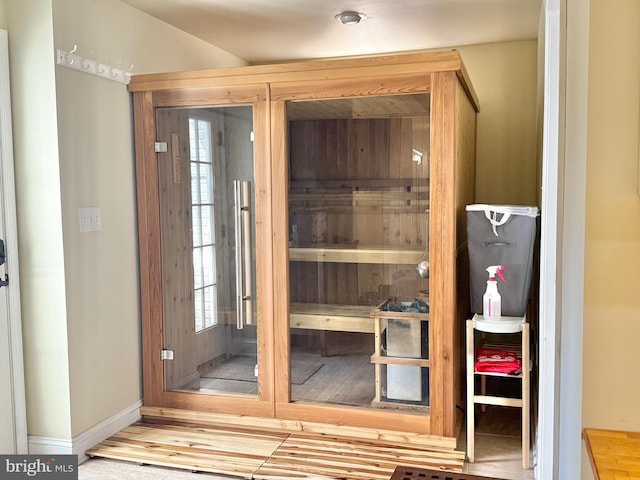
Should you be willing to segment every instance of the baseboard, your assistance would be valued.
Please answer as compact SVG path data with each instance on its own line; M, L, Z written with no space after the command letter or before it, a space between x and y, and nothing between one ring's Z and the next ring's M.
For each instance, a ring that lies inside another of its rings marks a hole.
M135 422L141 418L140 409L142 405L142 401L140 400L80 434L72 439L63 439L31 435L28 436L28 446L30 454L50 455L61 454L77 454L79 463L84 462L88 458L84 453L89 449L122 429Z
M51 437L28 435L28 454L39 455L73 454L73 441L70 439L62 439Z

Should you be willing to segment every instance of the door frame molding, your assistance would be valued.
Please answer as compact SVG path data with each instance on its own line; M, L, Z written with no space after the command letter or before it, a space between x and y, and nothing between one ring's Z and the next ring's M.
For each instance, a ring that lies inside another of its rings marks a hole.
M540 319L539 420L536 447L536 478L543 479L580 477L581 455L583 344L584 270L586 162L588 88L589 2L578 9L576 0L544 0L541 13L544 43L543 75L544 89L544 122L542 164L542 212L540 298Z
M7 248L6 271L11 282L7 287L7 299L11 387L12 398L15 444L16 454L28 453L27 430L27 419L24 372L20 291L15 186L12 132L8 34L7 30L0 30L0 149L2 200L4 208L4 231Z

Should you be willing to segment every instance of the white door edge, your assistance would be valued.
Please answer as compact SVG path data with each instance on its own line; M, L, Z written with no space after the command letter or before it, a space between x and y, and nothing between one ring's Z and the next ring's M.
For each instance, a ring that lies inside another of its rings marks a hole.
M561 0L545 0L543 4L544 41L544 101L542 160L541 235L540 256L539 335L539 411L536 442L535 475L537 479L557 479L557 431L559 380L556 372L558 345L557 318L558 286L556 282L558 269L558 202L562 197L558 180L558 169L561 139L560 104L562 70L561 65L563 27L561 21Z
M27 420L25 394L20 293L16 207L14 177L14 167L12 133L10 85L8 43L8 32L0 29L0 157L2 200L4 207L4 222L5 244L7 248L6 271L10 280L9 286L2 288L7 288L8 327L9 337L11 373L11 385L12 395L16 453L23 454L28 453L27 434Z
M539 410L536 448L537 462L535 473L537 479L580 478L581 465L582 367L583 343L582 339L584 250L585 235L584 228L585 208L588 81L589 1L585 7L581 0L544 0L543 5L545 45L544 90L542 205L540 296L540 333Z

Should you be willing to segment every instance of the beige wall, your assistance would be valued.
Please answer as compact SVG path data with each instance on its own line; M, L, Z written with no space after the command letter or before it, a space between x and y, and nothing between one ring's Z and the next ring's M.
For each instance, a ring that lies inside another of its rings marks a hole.
M136 209L131 108L131 101L125 85L59 66L56 71L62 212L66 272L72 437L141 399L141 343L139 306ZM77 53L112 65L133 66L134 73L242 65L244 61L140 12L117 0L53 0L53 14L55 46L67 50L78 44ZM101 207L102 231L89 233L79 233L78 212L79 207Z
M638 344L640 337L640 297L637 277L640 270L640 198L638 194L640 73L640 3L635 0L591 0L588 137L586 213L584 331L583 426L640 431L640 383L638 379Z
M14 151L20 257L25 375L29 434L69 439L71 432L70 421L69 360L68 355L65 271L63 250L58 161L58 144L56 128L55 73L52 59L53 39L51 2L44 0L5 1L9 34L14 142Z
M127 68L134 63L133 73L242 65L246 62L131 8L117 0L1 0L0 5L10 37L17 193L28 420L28 434L69 440L141 399L140 319L139 314L131 101L125 85L55 65L55 48L68 50L77 45L79 55ZM102 208L102 231L91 233L79 233L78 208L89 206Z
M537 147L536 139L537 129L537 40L488 44L458 47L479 99L480 105L477 128L476 203L536 205L538 200Z
M136 74L245 65L245 61L197 38L143 13L117 0L53 0L55 47L67 51L74 45L78 46L77 54L126 69L133 65L132 73Z

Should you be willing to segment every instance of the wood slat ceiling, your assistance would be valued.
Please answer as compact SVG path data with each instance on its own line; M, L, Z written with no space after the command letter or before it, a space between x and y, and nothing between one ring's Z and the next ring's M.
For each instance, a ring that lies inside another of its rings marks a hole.
M413 94L408 95L383 96L379 97L366 97L309 101L292 101L287 103L287 112L289 120L348 118L378 118L401 117L423 115L430 115L430 94Z

